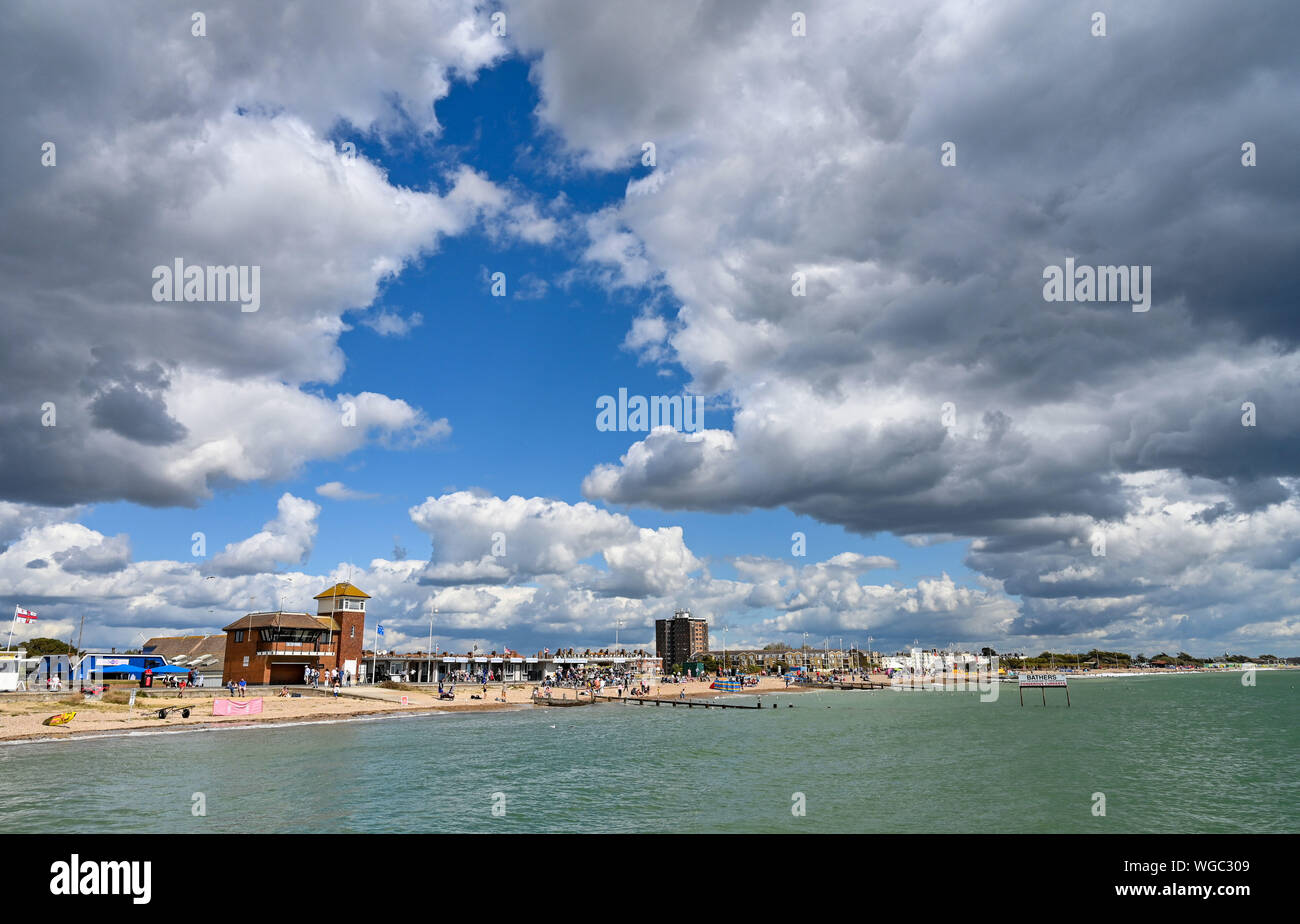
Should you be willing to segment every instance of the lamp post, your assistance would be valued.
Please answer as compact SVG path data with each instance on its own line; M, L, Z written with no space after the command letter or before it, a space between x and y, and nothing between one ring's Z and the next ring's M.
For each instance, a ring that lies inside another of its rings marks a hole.
M726 641L728 626L725 625L720 628L722 628L724 639L724 646L723 671L724 677L727 673L727 645Z
M429 657L429 669L426 673L426 682L432 682L432 673L434 662L432 659L432 647L433 627L434 617L437 611L436 606L430 616L429 644L425 654Z

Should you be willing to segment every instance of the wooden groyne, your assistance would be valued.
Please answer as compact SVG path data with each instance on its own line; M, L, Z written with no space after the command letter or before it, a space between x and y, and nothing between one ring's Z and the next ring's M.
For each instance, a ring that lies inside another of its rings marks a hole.
M873 690L886 688L890 685L884 682L866 681L819 681L794 684L793 688L805 689L812 688L821 689L858 690Z
M639 705L650 703L658 706L667 704L675 707L681 705L690 708L699 707L706 708L755 710L763 708L761 703L747 704L725 703L687 698L683 699L672 699L652 697L626 696L620 697L616 696L602 695L597 698L607 701L616 702L634 702Z

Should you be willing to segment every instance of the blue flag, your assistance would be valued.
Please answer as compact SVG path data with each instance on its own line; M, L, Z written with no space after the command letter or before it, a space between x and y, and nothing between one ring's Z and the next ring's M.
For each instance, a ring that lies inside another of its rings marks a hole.
M384 636L384 630L382 625L378 625L377 628L377 634L382 636L383 634Z

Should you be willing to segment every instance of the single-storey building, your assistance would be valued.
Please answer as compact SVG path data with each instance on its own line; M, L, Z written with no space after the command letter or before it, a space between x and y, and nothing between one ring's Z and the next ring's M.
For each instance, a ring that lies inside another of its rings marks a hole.
M202 676L204 684L214 686L220 684L223 674L227 636L222 634L174 637L154 637L146 641L140 651L147 656L154 655L161 656L164 663L189 669Z

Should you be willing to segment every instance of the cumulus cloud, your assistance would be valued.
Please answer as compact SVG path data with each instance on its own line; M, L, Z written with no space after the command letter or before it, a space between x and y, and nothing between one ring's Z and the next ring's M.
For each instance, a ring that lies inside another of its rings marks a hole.
M433 553L424 581L441 584L501 583L554 576L582 582L594 592L612 596L659 596L683 585L688 575L702 565L685 545L680 527L667 527L656 530L638 528L627 516L611 513L587 503L571 504L549 498L495 497L464 491L429 499L410 510L411 520L431 537ZM605 567L599 570L586 561L600 555Z
M319 505L285 492L277 502L277 516L265 524L260 532L244 540L228 545L210 561L214 573L228 575L249 574L274 570L279 564L299 564L310 554L318 528L317 518L321 509Z
M47 17L34 8L0 39L0 70L5 76L4 122L14 136L53 140L57 146L57 167L12 149L2 153L8 219L0 233L7 335L0 347L0 497L52 506L119 498L146 504L194 504L207 497L212 481L280 476L315 455L296 432L277 444L278 427L261 430L255 442L223 393L259 391L277 405L325 405L318 388L337 381L345 364L337 342L346 312L365 309L400 269L512 203L510 194L470 168L450 165L430 191L395 186L379 166L326 138L341 125L382 137L389 131L438 133L432 104L447 93L453 73L467 78L508 51L472 1L392 3L381 18L344 5L328 10L293 2L275 12L252 5L219 3L206 8L209 36L191 37L189 17L84 5L73 14ZM260 308L245 313L236 302L154 301L152 269L180 259L187 265L245 266L259 269ZM409 442L431 434L422 411L378 395L382 420L367 436ZM382 312L369 318L381 333L398 336L417 322ZM361 446L358 433L323 440L342 452ZM194 397L216 398L195 414Z
M859 532L1006 542L997 567L977 548L969 561L990 575L1034 573L1071 520L1132 525L1151 499L1138 476L1155 472L1218 492L1217 506L1197 510L1202 522L1293 506L1300 447L1300 328L1284 305L1297 280L1300 197L1284 165L1242 167L1242 140L1294 150L1300 130L1286 115L1300 97L1300 69L1283 36L1300 26L1294 4L1265 2L1247 19L1216 4L1153 3L1102 40L1089 35L1090 7L1071 2L1047 17L1026 1L987 9L952 0L930 0L906 7L812 3L807 37L790 36L788 6L722 3L616 12L593 4L563 18L547 3L512 6L516 42L538 58L531 71L542 99L537 112L578 163L598 169L632 170L642 141L656 142L658 166L630 183L624 200L588 219L586 261L609 286L667 290L680 308L672 318L638 317L624 343L646 360L681 363L698 392L727 395L737 408L731 430L651 434L587 475L584 495L611 503L721 512L780 506ZM1154 298L1147 314L1118 303L1045 303L1041 271L1068 256L1083 264L1152 265ZM1026 601L1020 628L1052 631L1062 597ZM1243 617L1252 607L1187 593L1181 609L1204 620L1228 606ZM1226 527L1214 552L1225 566L1253 553ZM1227 31L1237 37L1206 67L1196 53ZM1254 428L1240 425L1246 401L1268 412ZM1201 553L1191 541L1168 552L1192 567ZM957 166L940 165L940 144L957 145ZM1110 599L1100 585L1083 592L1093 607ZM1179 586L1181 571L1149 576ZM1062 569L1054 587L1072 586L1073 573Z

